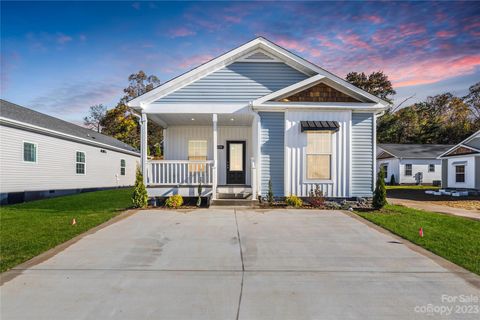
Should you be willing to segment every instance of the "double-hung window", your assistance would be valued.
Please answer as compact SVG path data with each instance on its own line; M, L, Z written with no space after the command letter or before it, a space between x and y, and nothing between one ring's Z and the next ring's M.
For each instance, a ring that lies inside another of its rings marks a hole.
M461 183L465 182L465 165L459 165L455 166L455 180L458 184L459 181Z
M435 172L435 164L429 164L429 170L427 171L431 172Z
M307 131L306 163L306 180L330 180L331 178L332 145L332 131Z
M188 140L188 161L207 161L207 140ZM189 164L188 168L189 172L202 172L206 169L204 164Z
M125 176L126 172L126 163L125 159L121 159L120 162L120 175Z
M23 161L26 162L30 162L34 163L37 162L37 146L35 143L25 142L23 144Z
M82 175L86 174L86 161L85 152L77 151L76 154L76 174L78 174Z
M405 176L412 176L412 164L405 164Z

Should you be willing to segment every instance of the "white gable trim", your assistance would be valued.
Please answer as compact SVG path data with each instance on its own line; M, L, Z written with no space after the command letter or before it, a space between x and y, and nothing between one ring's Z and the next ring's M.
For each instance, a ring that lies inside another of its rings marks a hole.
M260 49L268 54L270 54L292 67L308 75L313 76L316 74L320 74L327 78L352 91L371 100L386 106L391 104L374 96L352 85L346 81L283 48L271 42L264 38L260 37L249 42L199 66L175 78L144 94L129 101L127 105L134 108L144 108L149 104L162 97L191 83L242 58L248 54Z
M480 130L479 130L456 145L446 151L437 157L437 159L439 159L443 157L447 154L459 147L463 147L468 148L475 151L480 152L480 150L474 148L470 146L465 145L465 143L466 143L477 136L478 135L480 135Z
M379 113L383 112L386 108L385 106L377 103L362 103L340 102L266 102L262 104L257 106L252 106L253 110L258 111L274 111L297 110L348 110L366 112Z

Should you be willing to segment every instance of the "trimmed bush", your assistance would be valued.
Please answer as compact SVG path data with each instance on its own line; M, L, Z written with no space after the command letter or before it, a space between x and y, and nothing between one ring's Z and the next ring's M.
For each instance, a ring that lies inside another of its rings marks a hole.
M387 203L386 196L386 190L384 178L384 173L385 175L383 168L380 168L382 169L378 172L376 186L374 193L372 204L375 209L379 209L384 207Z
M307 200L312 206L316 208L320 208L325 206L325 199L319 185L317 184L315 187L315 189L311 188L309 195L309 197Z
M396 185L396 182L394 174L392 174L390 180L390 185L392 186Z
M148 203L148 196L146 188L143 182L143 176L139 167L137 167L136 174L136 179L132 196L132 200L134 207L139 208L143 208L147 207Z
M168 198L165 203L165 206L169 208L178 208L183 205L183 198L182 196L177 194L178 195L173 195Z
M301 199L294 195L289 195L291 196L286 197L285 201L288 206L299 207L301 207L303 205L303 201Z

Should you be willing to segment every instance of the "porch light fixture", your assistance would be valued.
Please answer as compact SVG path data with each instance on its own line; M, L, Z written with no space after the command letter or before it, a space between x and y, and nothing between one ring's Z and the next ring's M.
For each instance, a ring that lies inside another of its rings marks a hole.
M231 118L230 121L234 121L234 118Z
M196 118L191 118L192 121L196 120L194 119Z

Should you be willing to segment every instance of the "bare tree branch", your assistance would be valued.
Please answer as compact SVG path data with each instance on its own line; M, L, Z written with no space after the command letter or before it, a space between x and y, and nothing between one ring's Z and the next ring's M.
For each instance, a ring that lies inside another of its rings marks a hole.
M414 94L410 96L405 99L399 104L397 106L393 107L391 111L394 112L398 110L404 103L413 98L417 95L416 94L415 92Z

